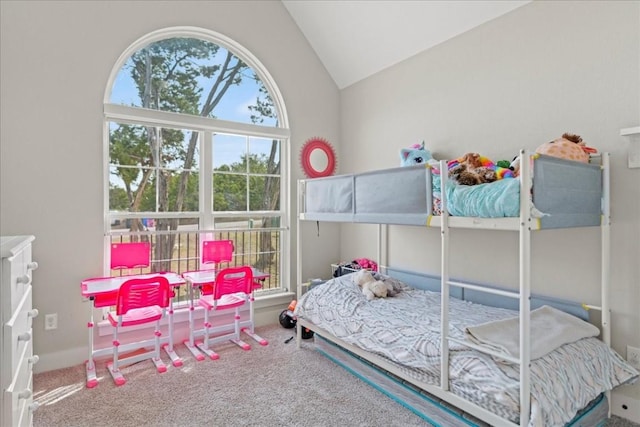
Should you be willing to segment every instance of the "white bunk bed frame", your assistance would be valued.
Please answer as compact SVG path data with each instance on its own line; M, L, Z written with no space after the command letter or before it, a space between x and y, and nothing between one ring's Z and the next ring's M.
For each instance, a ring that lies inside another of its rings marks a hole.
M441 352L441 372L440 385L427 384L411 378L382 358L343 341L304 319L297 319L297 347L301 346L301 332L303 327L316 331L325 339L332 342L384 370L446 402L494 426L525 426L529 424L531 400L530 391L530 325L531 303L531 232L541 229L540 223L531 214L530 188L533 173L529 159L532 153L520 150L520 216L511 218L483 218L450 216L447 212L446 188L447 174L441 173L441 186L442 216L430 216L426 225L441 228ZM449 341L457 343L520 365L520 421L517 425L449 391ZM450 254L449 247L449 235L452 228L507 230L519 232L519 291L502 290L450 280L449 271ZM450 337L447 332L449 328L449 296L451 286L499 295L519 300L520 358L515 358L496 353L482 347ZM582 304L583 308L601 311L601 339L609 346L611 337L609 297L610 285L610 178L609 152L591 156L599 159L602 173L601 228L601 305ZM317 220L305 216L305 180L298 181L297 290L298 297L302 295L301 246L300 221ZM378 225L378 260L382 259L382 227ZM427 197L431 198L431 175L427 172ZM440 171L447 171L447 164L444 160L440 162ZM606 396L610 403L609 391Z

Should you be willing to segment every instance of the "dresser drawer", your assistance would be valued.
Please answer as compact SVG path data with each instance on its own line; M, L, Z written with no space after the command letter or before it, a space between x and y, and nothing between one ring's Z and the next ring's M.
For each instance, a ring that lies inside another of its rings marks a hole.
M21 426L29 427L32 423L32 412L37 406L33 401L32 353L32 344L30 340L22 347L22 352L18 356L19 362L11 383L4 393L3 400L5 422L9 422L10 426Z
M6 316L14 312L27 289L32 284L32 273L37 267L37 263L31 261L31 245L25 245L15 252L12 253L10 257L2 259L2 301L0 301L2 305L3 321L6 321Z
M20 358L24 351L25 347L32 348L31 343L33 339L33 333L32 328L33 318L38 315L37 310L32 309L32 303L31 286L28 285L11 318L4 324L3 337L3 355L2 368L4 372L14 372L20 362Z

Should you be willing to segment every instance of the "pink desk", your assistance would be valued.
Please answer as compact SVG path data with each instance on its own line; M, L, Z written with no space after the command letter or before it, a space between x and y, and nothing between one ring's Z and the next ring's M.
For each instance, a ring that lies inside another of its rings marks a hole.
M94 349L94 324L93 308L108 307L116 305L117 293L119 288L126 280L134 278L142 278L158 276L163 276L167 278L171 286L176 287L185 284L183 277L175 273L169 272L166 273L157 273L129 275L114 277L91 278L81 282L81 292L82 296L89 299L93 304L89 307L90 315L90 319L87 325L89 329L89 358L86 364L87 381L85 385L89 388L95 387L98 383L94 358L98 356L106 356L112 354L112 348ZM167 344L163 347L171 359L174 366L182 366L182 360L175 352L173 346L173 298L171 298L170 305L168 312L168 333ZM121 346L121 351L127 351L133 348L139 348L146 342L135 342L137 343L128 344ZM151 345L154 340L148 340Z
M205 285L211 285L215 282L216 270L213 269L209 270L203 270L183 273L182 275L188 284L189 300L190 300L189 319L190 330L189 339L183 342L197 360L204 360L204 356L197 347L195 338L201 334L203 330L195 331L193 314L194 308L194 292L196 288L200 288ZM267 345L268 341L264 339L255 333L254 310L254 296L253 292L250 298L249 319L241 323L242 331L258 342L261 345ZM253 290L262 289L262 283L270 276L268 273L262 272L252 267L254 283Z

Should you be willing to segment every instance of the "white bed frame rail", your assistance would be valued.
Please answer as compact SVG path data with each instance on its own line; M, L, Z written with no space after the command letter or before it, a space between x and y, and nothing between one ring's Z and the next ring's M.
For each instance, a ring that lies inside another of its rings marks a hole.
M511 422L498 416L475 404L463 399L449 391L449 341L454 342L520 365L520 426L528 426L530 415L530 364L531 264L531 231L539 229L538 221L532 218L530 207L530 194L533 170L529 159L536 156L526 150L520 150L520 217L492 219L450 217L446 208L446 190L441 193L443 215L430 218L428 226L441 226L441 266L441 377L439 386L421 383L410 378L402 378L418 387L495 426L517 426ZM519 289L515 291L506 291L450 280L449 269L452 254L449 248L449 237L451 228L467 228L517 230L519 237ZM501 295L519 300L520 358L513 358L449 336L449 299L451 286ZM601 339L609 346L611 337L609 300L610 282L610 176L609 152L591 156L600 159L602 174L601 267L601 306L583 304L584 309L601 310ZM401 378L403 373L380 357L370 354L325 333L321 335ZM298 231L297 235L298 261L297 279L298 283L298 297L302 292L301 251L300 224L304 202L304 182L298 182ZM297 340L299 348L301 341L301 327L309 327L323 333L316 326L299 318ZM381 260L383 240L383 229L378 226L378 254ZM447 174L441 174L441 188L446 188ZM443 160L440 164L440 170L447 171L447 162ZM515 228L513 221L519 221Z

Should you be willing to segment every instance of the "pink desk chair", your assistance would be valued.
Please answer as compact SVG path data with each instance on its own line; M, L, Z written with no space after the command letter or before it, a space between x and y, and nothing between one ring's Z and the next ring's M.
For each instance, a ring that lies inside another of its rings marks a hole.
M150 242L132 242L130 243L112 243L111 248L111 269L129 269L131 274L133 269L150 267L151 261ZM173 298L175 295L172 290L169 310L168 341L163 347L171 359L174 366L179 367L183 365L182 359L177 354L174 349L173 336L173 316L174 312L173 307Z
M189 339L184 341L184 344L198 361L204 360L204 357L197 347L195 341L197 333L194 323L195 297L194 293L196 288L200 289L200 294L208 294L212 293L216 274L220 269L220 264L231 262L233 258L234 244L232 240L208 240L202 242L201 259L201 270L190 272L185 272L183 276L189 284L188 288L189 292L190 307L189 312L189 324L190 328ZM204 276L208 279L204 281L195 278ZM199 329L200 334L204 333L204 329Z
M197 347L212 359L218 359L219 355L209 347L213 344L225 341L230 341L238 345L244 350L250 350L251 346L240 339L240 307L248 303L253 291L253 276L252 269L247 266L225 268L217 273L211 294L201 296L198 303L205 309L204 316L204 322L203 341L197 343ZM233 331L229 333L214 334L229 330L229 324L223 324L214 328L210 321L210 311L234 311L233 326Z
M151 257L150 246L149 242L136 242L134 243L112 243L110 249L110 270L124 270L123 277L100 277L87 279L81 282L81 294L92 302L89 308L90 313L88 325L89 335L89 357L86 363L87 387L92 388L98 384L94 357L109 354L111 349L94 349L94 308L112 307L117 304L118 291L121 285L129 278L145 278L151 276L147 274L141 274L135 270L150 268L150 261ZM168 344L163 347L171 358L174 366L181 366L182 362L173 349L173 312L171 298L169 314L169 331ZM161 275L169 278L172 286L177 286L185 282L181 277L171 273L161 273Z
M120 370L120 365L127 365L147 359L151 359L160 373L166 372L166 366L160 357L160 321L166 314L172 293L168 278L160 276L153 276L149 277L129 279L122 284L118 290L116 304L116 311L108 313L108 319L113 327L113 361L106 365L117 386L123 385L126 381ZM121 351L144 348L143 344L139 342L122 345L118 339L118 335L121 329L128 327L148 323L155 323L155 327L153 340L154 350L123 358L118 357Z

